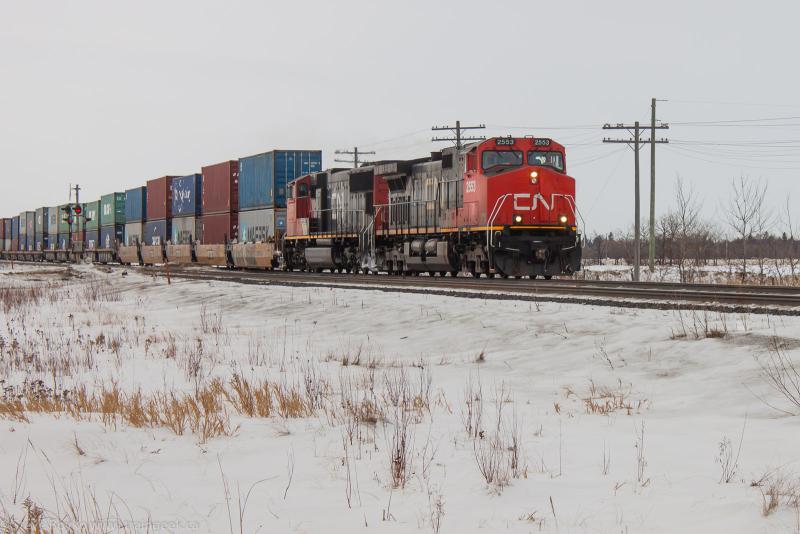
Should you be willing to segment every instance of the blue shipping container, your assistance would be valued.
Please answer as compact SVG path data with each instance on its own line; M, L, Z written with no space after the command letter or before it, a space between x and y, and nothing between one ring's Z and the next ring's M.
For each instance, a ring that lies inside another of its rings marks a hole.
M100 243L98 248L107 249L114 248L117 243L122 244L124 243L124 233L125 225L118 224L118 225L102 227L100 231Z
M163 220L148 221L145 223L143 245L156 245L165 244L171 236L171 221L161 219Z
M87 230L85 233L84 243L87 250L93 250L101 248L100 245L100 241L99 230Z
M147 190L145 186L132 189L126 191L125 210L125 222L132 222L145 220L147 215L146 211L147 194Z
M186 176L177 177L172 180L172 217L187 216L194 216L199 214L201 209L202 181L202 174L194 174Z
M12 228L11 233L12 231L11 238L14 239L18 239L19 237L19 226L20 220L19 216L14 216L12 219Z
M320 171L322 166L322 151L293 151L277 150L239 159L239 210L259 209L286 206L286 183L300 176Z

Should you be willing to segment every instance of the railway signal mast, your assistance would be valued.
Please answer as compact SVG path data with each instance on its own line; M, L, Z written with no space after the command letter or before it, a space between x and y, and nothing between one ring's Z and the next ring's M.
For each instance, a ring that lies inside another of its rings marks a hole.
M434 126L430 129L433 131L449 131L453 133L455 137L434 137L430 140L433 142L454 142L457 149L460 150L463 142L470 141L480 141L485 140L485 136L478 136L466 137L462 136L462 131L467 130L485 129L485 125L481 124L476 126L461 126L460 121L456 121L456 126Z
M635 182L634 192L635 202L634 249L634 281L640 281L641 244L640 227L640 192L639 151L643 143L650 143L653 154L655 144L669 143L667 138L655 139L655 129L669 129L668 123L655 124L655 102L653 102L652 124L650 126L651 138L646 140L641 139L642 128L637 120L632 126L619 123L612 125L607 123L603 126L603 130L627 130L632 137L627 139L618 139L604 138L602 143L620 143L628 145L634 152ZM651 152L651 194L650 245L652 252L650 257L654 258L655 231L654 212L654 174L655 163L654 156Z

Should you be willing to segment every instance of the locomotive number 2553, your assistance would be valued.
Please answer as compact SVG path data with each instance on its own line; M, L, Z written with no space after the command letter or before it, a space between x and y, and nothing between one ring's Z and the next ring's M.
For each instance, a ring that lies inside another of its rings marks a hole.
M466 182L466 186L465 188L467 193L474 193L476 190L476 181L474 180L470 180Z

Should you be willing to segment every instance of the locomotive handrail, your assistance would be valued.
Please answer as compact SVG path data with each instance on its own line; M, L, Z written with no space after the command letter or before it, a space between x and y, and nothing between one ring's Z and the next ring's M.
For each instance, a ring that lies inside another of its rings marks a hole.
M498 198L492 211L487 222L487 247L490 247L493 243L493 234L491 229L493 225L494 221L497 217L507 197L511 196L511 193L507 193Z

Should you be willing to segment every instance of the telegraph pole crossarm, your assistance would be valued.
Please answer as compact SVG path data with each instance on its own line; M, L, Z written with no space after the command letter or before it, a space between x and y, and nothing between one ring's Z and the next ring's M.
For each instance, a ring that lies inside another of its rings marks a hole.
M485 124L480 124L476 126L461 126L460 120L456 122L456 127L446 126L434 126L430 129L433 131L451 131L454 135L454 137L434 137L430 140L433 142L451 142L455 143L456 148L460 150L463 145L463 142L472 141L480 141L485 140L485 136L476 136L466 137L462 136L462 131L471 130L485 129Z
M353 150L335 150L335 154L353 155L353 160L341 159L334 159L335 162L352 164L354 168L358 168L359 164L359 155L373 155L377 153L374 151L362 151L357 148L359 147L354 147Z

